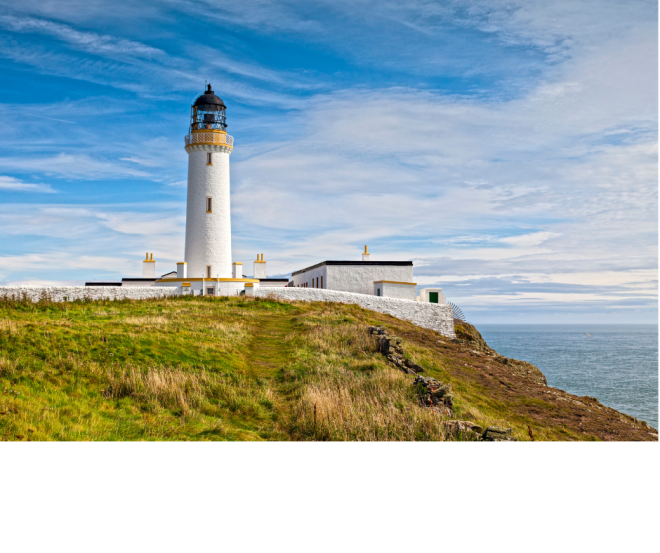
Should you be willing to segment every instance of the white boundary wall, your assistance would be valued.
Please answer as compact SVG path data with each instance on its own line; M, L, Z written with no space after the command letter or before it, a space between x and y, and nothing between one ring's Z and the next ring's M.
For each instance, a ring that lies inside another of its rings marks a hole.
M19 299L25 294L36 303L46 292L52 301L69 301L87 299L91 300L108 299L145 299L165 297L178 294L178 289L174 287L136 286L125 287L121 286L97 286L27 287L7 287L0 287L0 296L13 296Z
M449 305L425 303L400 299L322 289L302 288L255 288L251 291L254 297L281 299L295 301L318 301L335 302L359 305L365 309L391 315L397 318L411 322L418 326L436 331L448 338L455 338L452 309Z

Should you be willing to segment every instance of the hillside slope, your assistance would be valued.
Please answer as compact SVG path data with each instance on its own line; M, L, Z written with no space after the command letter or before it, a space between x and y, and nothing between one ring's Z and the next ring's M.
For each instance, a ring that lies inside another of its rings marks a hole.
M226 298L181 297L166 299L59 303L0 300L0 435L3 440L470 440L479 434L459 431L446 420L469 420L476 426L510 428L515 440L657 440L657 431L633 418L603 406L593 398L579 397L545 386L545 377L532 365L498 356L471 325L457 325L457 340L450 340L401 320L348 305ZM368 329L379 324L399 340L409 364L424 367L424 376L452 385L453 411L441 413L422 404L419 386L413 386L415 376L401 371L381 353L376 339Z

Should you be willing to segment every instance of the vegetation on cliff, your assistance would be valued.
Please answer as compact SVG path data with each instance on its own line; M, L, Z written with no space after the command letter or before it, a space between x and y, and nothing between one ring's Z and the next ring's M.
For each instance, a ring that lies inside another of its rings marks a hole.
M543 374L530 363L506 359L489 348L473 326L458 324L456 341L391 317L342 304L269 301L264 299L179 297L167 299L53 303L48 301L0 300L0 437L5 440L419 440L472 439L471 435L451 432L447 419L470 421L477 425L510 428L516 440L657 440L657 432L644 423L601 405L595 398L577 397L546 386ZM454 410L449 416L424 407L412 376L403 372L385 358L367 327L380 324L401 339L407 356L424 368L426 376L452 385Z

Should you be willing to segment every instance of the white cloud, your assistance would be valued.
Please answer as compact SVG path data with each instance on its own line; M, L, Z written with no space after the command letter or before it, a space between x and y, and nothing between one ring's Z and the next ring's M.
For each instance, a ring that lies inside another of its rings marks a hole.
M40 184L26 183L13 177L5 176L0 175L0 190L5 190L23 192L53 193L57 192L49 184Z
M224 52L221 61L208 64L158 53L158 64L149 62L150 53L130 54L140 44L105 35L88 36L68 27L29 27L22 31L49 33L79 52L104 36L103 60L46 51L4 42L4 55L31 67L147 94L153 82L169 90L191 90L199 85L199 72L208 68L229 75L217 88L248 103L297 109L294 114L266 116L263 128L280 127L277 141L264 139L261 117L244 117L240 131L255 137L248 146L238 141L232 160L234 257L247 263L257 251L267 252L270 274L287 272L326 258L359 258L359 247L368 242L377 259L414 258L418 282L460 284L472 305L529 304L599 303L604 307L614 297L653 303L657 273L657 24L654 5L642 3L563 1L536 3L513 0L486 2L327 2L310 9L306 3L260 1L246 6L227 3L177 4L176 10L204 10L217 18L264 33L286 31L321 42L359 66L395 68L399 71L465 78L492 70L469 60L447 61L448 49L431 42L456 26L489 34L488 45L531 54L538 72L534 79L506 75L500 83L470 95L454 95L420 86L335 88L332 92L299 98L275 90L313 90L314 80L244 61ZM4 211L0 227L15 235L86 237L89 247L101 252L110 242L113 257L148 249L167 259L179 260L183 249L181 209L154 207L158 214L139 214L139 209L61 206L21 212L21 217ZM186 162L179 145L144 141L138 136L121 138L126 148L116 155L86 150L27 159L22 151L0 159L0 167L31 174L48 172L71 179L148 177L170 185L170 194L185 183L172 167ZM554 285L554 291L524 288L534 284ZM85 20L82 12L69 8L69 17ZM488 291L475 291L479 280ZM516 65L504 56L500 63ZM31 10L43 9L28 1Z
M129 177L150 178L151 174L128 165L116 163L104 159L100 157L94 157L84 154L75 154L61 153L55 156L43 157L33 157L21 156L0 158L0 167L6 170L20 171L39 172L46 174L52 174L74 179L91 179Z
M548 240L548 239L561 236L561 234L544 231L538 232L502 238L498 239L501 242L518 246L536 246L541 244Z
M18 17L10 15L0 15L0 26L13 32L46 34L57 38L79 49L96 54L105 54L126 55L150 58L164 55L163 51L135 41L89 32L79 31L67 25L32 17Z

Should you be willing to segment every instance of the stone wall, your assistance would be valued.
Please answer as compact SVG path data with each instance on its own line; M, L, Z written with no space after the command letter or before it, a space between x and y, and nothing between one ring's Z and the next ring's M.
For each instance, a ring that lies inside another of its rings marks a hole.
M400 319L409 321L418 326L434 330L449 338L455 338L452 310L448 305L425 303L392 298L322 289L302 288L262 288L254 287L253 291L254 297L272 297L276 299L306 301L318 301L335 302L359 305L365 309L388 314Z
M21 287L5 286L0 288L0 296L12 296L19 298L25 294L34 302L38 301L45 292L52 301L71 301L81 299L97 300L102 299L146 299L164 297L177 294L177 288L172 287L136 286L125 287L121 286L85 286Z

